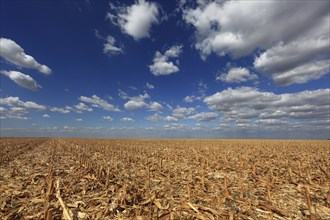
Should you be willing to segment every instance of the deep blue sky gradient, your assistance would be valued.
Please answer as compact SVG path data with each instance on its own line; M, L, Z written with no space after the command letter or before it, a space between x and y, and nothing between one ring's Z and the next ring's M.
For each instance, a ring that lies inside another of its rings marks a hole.
M118 90L122 90L130 96L137 96L148 92L151 101L156 101L164 105L160 115L165 116L172 114L172 110L166 107L166 103L174 107L195 107L196 113L213 111L201 100L189 104L182 100L187 96L194 95L199 96L199 83L206 84L205 96L209 96L228 88L255 87L262 91L278 94L329 88L329 74L303 84L296 84L288 86L278 86L268 77L259 73L252 68L256 54L263 52L257 50L250 55L235 59L227 55L221 57L213 53L203 61L194 46L194 29L183 21L176 1L158 1L162 9L161 15L167 14L167 19L151 27L150 32L150 38L144 38L137 41L106 20L105 16L109 9L109 1L6 1L1 0L1 37L11 39L23 48L26 53L32 56L39 62L46 65L52 69L52 75L44 75L33 69L19 68L1 58L1 70L16 70L33 77L42 87L38 92L30 91L19 86L1 73L1 97L18 97L24 101L31 101L47 106L47 111L28 111L29 120L1 119L2 136L10 135L15 136L66 136L119 137L167 137L258 138L304 138L304 135L291 135L285 132L275 134L265 133L261 130L253 133L234 131L230 133L221 130L211 131L207 129L194 131L165 131L161 129L153 131L145 131L146 128L159 128L172 123L163 121L151 122L144 118L155 113L145 109L127 110L122 106L128 101L121 99L118 95ZM178 59L180 71L166 76L155 76L151 74L148 65L152 64L155 51L163 53L172 46L183 44L183 51ZM79 103L78 97L83 96L91 97L93 94L121 108L122 112L109 112L99 108L93 108L93 112L63 114L49 111L50 107L58 107L73 106ZM227 62L233 67L245 67L258 76L257 82L249 81L236 84L229 84L215 80L217 74L228 71ZM116 40L117 45L122 46L125 53L110 57L102 52L105 41L96 37L95 30L103 37L111 34ZM223 113L219 112L217 120L202 122L186 119L176 122L191 127L200 125L208 127L219 126ZM124 117L134 118L135 122L131 123L119 121ZM76 131L69 131L63 130L64 126L76 127ZM102 119L102 116L110 116L115 120L111 122ZM122 5L131 5L136 1L120 1ZM99 128L103 131L90 132L85 128ZM314 135L309 135L310 138L324 138L325 129L322 136ZM147 82L155 86L152 90L145 87ZM55 128L52 132L44 132L46 128ZM42 114L49 114L51 118L43 118ZM9 130L16 127L22 130ZM131 126L133 130L124 129ZM74 120L81 117L80 122ZM24 133L24 129L29 130Z

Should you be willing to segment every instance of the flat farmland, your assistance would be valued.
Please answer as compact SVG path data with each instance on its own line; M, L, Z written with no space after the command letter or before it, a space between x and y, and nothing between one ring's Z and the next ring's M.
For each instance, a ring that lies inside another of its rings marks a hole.
M330 219L330 141L260 140L213 140L159 139L90 139L38 138L0 138L0 219L135 219L139 220L150 219L319 219Z

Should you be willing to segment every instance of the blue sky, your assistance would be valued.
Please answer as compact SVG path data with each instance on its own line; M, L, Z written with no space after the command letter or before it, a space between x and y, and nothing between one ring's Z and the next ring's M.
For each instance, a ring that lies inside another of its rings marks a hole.
M330 122L330 50L330 1L182 1L140 1L1 1L1 18L0 65L1 93L0 106L1 136L53 136L76 137L143 137L196 138L275 138L320 139L329 138Z

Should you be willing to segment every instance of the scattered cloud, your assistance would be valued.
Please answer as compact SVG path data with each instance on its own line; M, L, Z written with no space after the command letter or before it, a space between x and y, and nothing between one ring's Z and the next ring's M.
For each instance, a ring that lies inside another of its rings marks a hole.
M278 138L278 134L283 138L293 138L300 137L303 139L309 139L317 137L320 139L328 136L329 120L325 121L315 121L310 123L298 124L296 122L292 123L283 124L278 120L274 120L272 121L258 121L253 124L249 121L240 123L236 125L216 125L204 126L200 124L191 125L176 123L169 123L162 126L146 127L125 126L108 128L100 127L74 127L67 125L61 128L57 127L43 127L39 126L36 128L0 128L2 136L13 136L12 134L19 136L33 135L42 137L47 136L60 136L61 134L67 136L85 137L93 134L99 137L128 138L147 138L145 137L154 138L180 138L184 137L189 138L237 138L237 136L241 138L255 138L257 133L259 138Z
M84 120L80 118L76 118L78 119L74 119L79 122L80 122Z
M174 58L178 58L182 51L183 46L181 45L177 45L173 46L169 49L163 54L162 54L158 51L156 51L156 52L153 59L153 64L148 66L152 74L156 76L165 75L169 75L171 74L179 71L178 62L178 60L176 59L176 64L175 64L171 61L169 61L170 58Z
M155 114L147 116L148 117L145 117L146 120L156 122L162 118L158 113L155 113Z
M11 107L8 109L2 106L0 106L0 119L14 119L25 120L32 119L26 115L29 113L28 110L33 110L42 111L47 109L47 107L43 105L40 105L34 102L28 101L25 102L20 100L19 97L8 97L4 98L0 98L0 105L3 105Z
M36 91L40 88L43 88L30 76L17 71L8 71L2 70L0 73L5 75L7 76L13 81L20 86L24 88L28 89L32 91Z
M85 104L81 102L80 103L74 106L77 110L82 111L86 111L91 112L94 110Z
M178 119L172 116L167 116L162 118L164 119L162 120L169 122L177 122L178 120Z
M276 126L287 125L288 123L287 121L278 119L260 119L256 120L256 123L259 124L269 126Z
M97 29L94 29L94 33L96 38L100 40L106 40L105 37L103 37Z
M163 104L170 110L172 111L173 109L173 107L169 104L165 102Z
M103 116L102 118L105 120L109 121L113 121L114 119L112 117L108 116Z
M196 112L195 108L189 107L191 108L182 107L178 106L177 108L173 109L172 114L175 118L179 119L183 119L192 114Z
M172 130L173 131L184 131L186 130L188 126L184 124L174 123L170 123L172 124L165 124L162 129L164 129L168 131Z
M104 43L104 45L103 52L108 55L113 56L117 55L122 54L124 53L123 49L117 46L116 45L116 41L114 37L110 35L108 35L106 39L106 43Z
M129 98L128 94L120 89L118 91L118 95L120 98L126 100L124 99L129 99Z
M96 38L105 42L103 45L103 53L109 55L109 56L113 56L117 55L122 54L124 53L123 48L117 45L116 40L113 36L109 35L107 37L103 37L99 32L97 29L94 29L95 34Z
M256 74L250 73L250 71L246 68L239 67L237 68L233 68L229 69L228 73L224 73L218 76L216 79L227 83L239 83L251 80L254 80L258 78Z
M23 73L16 71L9 71L1 70L0 73L7 76L12 80L18 85L24 88L28 89L32 91L36 91L40 88L42 88L31 76L23 74Z
M204 102L208 105L210 109L219 111L223 115L221 119L224 122L234 122L239 119L277 119L284 120L291 123L298 120L302 123L311 122L317 120L325 120L330 118L330 101L329 99L330 89L321 89L309 91L308 90L295 93L276 94L271 92L263 92L251 87L239 87L241 88L234 89L230 88L205 98Z
M25 115L27 114L28 113L25 108L19 107L12 107L9 109L3 108L5 107L0 107L0 119L11 119L26 120L31 119Z
M70 109L71 111L70 107L66 106L65 108L56 107L52 107L50 110L53 112L58 112L59 113L66 114L70 113Z
M23 48L17 44L17 43L10 39L4 38L0 38L0 47L1 51L0 56L2 57L9 62L19 67L34 69L38 70L40 72L48 75L52 72L50 68L37 62L33 57L25 53Z
M144 108L148 108L151 111L158 111L162 109L163 107L160 103L156 102L147 103L146 100L146 99L150 99L150 96L146 93L142 95L141 94L137 96L131 97L130 97L125 93L120 90L119 95L121 97L124 99L130 99L124 104L124 108L128 110L135 110Z
M158 111L162 110L163 106L159 103L157 102L153 102L147 107L152 111Z
M143 108L145 108L149 105L147 103L142 100L130 100L124 104L124 108L128 110L135 110Z
M50 118L51 116L47 114L42 115L43 118Z
M281 86L287 86L293 84L300 84L305 83L309 81L318 79L327 74L330 73L330 60L321 60L323 61L318 61L307 63L286 72L279 73L271 75L275 83Z
M72 126L65 125L63 128L65 131L70 131L77 130L77 128Z
M320 78L330 72L330 59L329 61L330 54L329 50L330 44L330 38L329 37L320 36L320 38L294 41L287 44L281 42L275 46L265 51L254 60L254 67L259 71L266 75L270 75L276 84L283 86L285 86L297 83L305 83L311 80Z
M262 53L254 59L254 67L258 70L262 72L269 73L278 73L285 72L305 64L313 60L321 60L329 57L329 37L320 36L319 38L307 39L302 39L298 40L285 44L281 42Z
M198 92L200 96L201 97L205 97L206 93L206 92L208 88L207 84L202 81L204 80L200 80L198 84Z
M23 115L24 114L17 114L9 112L7 113L0 114L0 119L4 120L5 119L12 119L23 120L27 120L32 119L28 117Z
M143 38L147 38L150 37L150 29L153 24L159 23L158 17L159 15L159 11L158 7L160 7L155 3L151 3L144 0L139 0L134 4L130 6L116 6L110 1L110 10L105 17L110 20L113 24L120 27L122 32L132 36L135 40L139 40Z
M27 110L23 107L12 107L9 109L13 112L18 112L27 113Z
M107 102L106 100L102 99L95 95L91 96L93 97L80 96L79 99L79 100L83 102L92 104L93 107L101 108L108 111L120 112L120 109L113 105Z
M199 113L189 117L189 119L193 119L199 121L212 121L216 119L218 115L217 113L213 112L202 112L200 113Z
M125 122L134 122L135 120L131 118L127 117L123 117L125 118L121 118L120 121Z
M196 100L197 100L198 97L197 97L193 95L191 96L186 96L183 100L185 101L183 102L191 103Z
M195 101L200 101L204 98L201 96L192 95L190 96L186 96L183 100L184 102L189 103L193 103Z
M9 96L11 97L1 98L0 99L0 105L6 105L12 107L18 107L30 110L34 110L41 111L45 110L48 108L46 106L35 103L36 102L29 101L23 102L25 101L21 101L19 97L13 97Z
M146 85L147 88L150 89L154 89L155 87L155 86L147 82Z
M198 89L197 94L189 95L191 96L186 96L183 100L184 102L191 103L195 101L200 101L206 96L206 92L208 88L207 84L205 83L201 80L200 80L198 84Z
M137 87L133 86L128 86L129 89L137 91L139 89Z

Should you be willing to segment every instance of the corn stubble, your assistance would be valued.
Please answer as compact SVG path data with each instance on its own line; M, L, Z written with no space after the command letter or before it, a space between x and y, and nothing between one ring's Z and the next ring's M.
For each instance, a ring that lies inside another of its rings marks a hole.
M330 219L330 150L329 141L289 141L257 140L198 140L138 139L64 139L0 138L0 219L118 219L158 219L162 220L169 219Z

